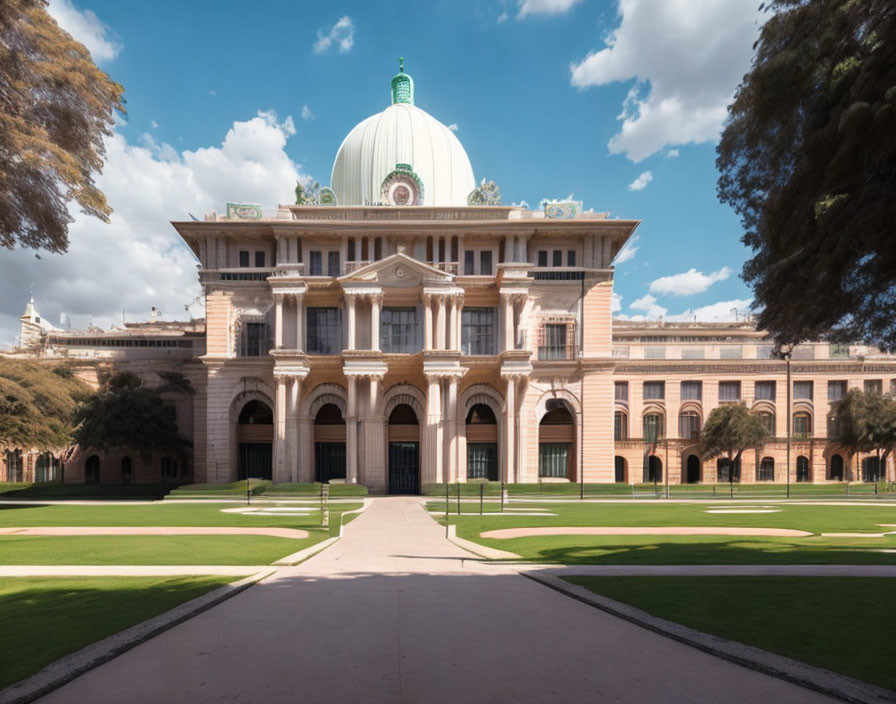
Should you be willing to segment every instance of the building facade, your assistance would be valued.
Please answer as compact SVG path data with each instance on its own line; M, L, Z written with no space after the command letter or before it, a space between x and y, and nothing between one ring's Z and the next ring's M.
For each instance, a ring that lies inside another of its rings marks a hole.
M194 442L192 462L178 469L161 457L144 464L128 456L77 453L66 466L65 481L149 481L163 479L219 483L251 476L282 482L339 481L363 483L373 492L416 493L425 484L473 480L690 483L727 480L731 467L701 459L696 437L708 413L720 403L742 402L762 413L773 437L765 447L743 459L739 481L786 481L786 437L792 437L790 481L816 482L879 478L892 471L870 457L857 458L855 467L836 441L836 403L852 387L889 392L896 383L896 360L862 346L800 345L793 353L790 414L787 403L787 363L772 357L769 338L748 323L719 324L636 323L612 320L613 260L639 223L581 210L579 203L549 203L539 212L516 206L468 205L475 183L468 157L453 132L413 104L414 83L403 70L392 81L392 105L353 128L338 151L330 184L309 204L280 206L273 217L265 217L258 206L229 203L226 214L172 224L197 258L206 302L206 320L187 324L153 322L109 331L67 332L41 325L33 304L22 318L23 354L68 362L92 384L103 366L126 368L159 385L159 371L177 372L189 380L194 393L169 392L183 434ZM7 451L7 476L22 463Z

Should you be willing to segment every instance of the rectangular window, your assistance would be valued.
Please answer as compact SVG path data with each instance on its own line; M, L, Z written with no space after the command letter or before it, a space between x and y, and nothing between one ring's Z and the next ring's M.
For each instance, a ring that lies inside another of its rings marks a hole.
M615 412L614 417L614 441L622 441L627 440L627 430L626 415L621 412Z
M342 351L341 338L341 310L337 308L307 308L307 342L308 352L314 354L338 354Z
M266 353L266 325L262 322L249 322L244 324L244 329L242 351L242 356L257 357L261 356Z
M832 359L849 359L849 345L840 343L831 343L829 349L829 357Z
M679 437L683 439L694 439L699 437L700 429L700 416L695 412L686 412L679 415Z
M463 353L467 355L495 355L497 351L497 328L496 324L497 312L496 308L482 308L464 307L461 314L462 330L461 344Z
M480 275L492 275L492 250L484 250L480 252Z
M576 250L568 250L567 255L567 266L572 267L576 266Z
M755 381L754 394L755 400L761 400L776 401L776 381Z
M738 345L726 345L720 347L720 359L742 359L742 347Z
M569 444L563 443L541 443L539 446L539 477L567 477L567 461Z
M239 251L239 267L244 268L249 267L249 251Z
M681 401L690 400L702 400L702 381L683 381L681 384Z
M689 346L681 349L681 358L685 360L690 360L705 359L705 352L704 347L700 346L694 347Z
M562 250L553 250L552 255L552 266L557 267L562 267Z
M866 394L871 394L882 395L882 380L878 379L874 380L864 380L864 390Z
M537 265L540 267L547 267L548 259L548 253L544 250L539 250L537 258Z
M737 381L723 381L719 383L719 402L725 402L740 401L741 397L741 382Z
M813 381L793 381L793 400L812 400L813 392Z
M832 402L834 401L838 401L845 397L847 392L847 381L843 380L836 381L829 381L827 384L827 392L828 400Z
M544 343L539 349L539 359L545 360L554 359L564 359L568 358L567 341L567 324L545 324L544 329Z
M649 381L643 383L643 398L646 400L659 400L664 399L664 381Z
M808 439L811 435L811 417L806 413L797 413L793 415L793 437L797 439Z
M774 345L760 345L756 347L757 359L772 359L774 356Z
M421 350L418 342L417 321L417 309L412 308L383 308L381 322L381 343L383 352L392 353L415 353Z
M628 401L628 382L615 382L615 401Z
M666 355L664 346L655 345L651 345L644 348L644 359L665 359Z
M465 250L464 255L464 275L475 275L475 252L472 250Z
M265 251L255 251L255 268L265 268Z
M836 439L840 437L841 431L841 424L836 415L831 415L827 417L827 435L829 439Z
M322 251L311 251L309 254L309 276L319 276L323 275L322 262Z
M498 480L497 449L497 443L467 443L467 477L471 479L486 479L494 481Z
M354 238L349 238L347 244L347 261L356 261L356 247Z
M332 277L339 276L340 272L340 253L337 251L330 251L328 254L328 275Z

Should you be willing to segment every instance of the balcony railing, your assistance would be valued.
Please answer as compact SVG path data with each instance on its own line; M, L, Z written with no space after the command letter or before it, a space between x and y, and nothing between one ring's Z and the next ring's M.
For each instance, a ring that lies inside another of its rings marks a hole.
M458 262L434 262L430 261L425 263L432 267L451 274L458 274L459 265Z
M577 358L578 349L578 345L548 345L538 347L538 359L543 361L552 360L566 360Z
M241 281L245 282L258 281L264 281L274 273L270 268L225 268L227 269L209 270L202 270L200 273L200 281L203 283L211 281Z

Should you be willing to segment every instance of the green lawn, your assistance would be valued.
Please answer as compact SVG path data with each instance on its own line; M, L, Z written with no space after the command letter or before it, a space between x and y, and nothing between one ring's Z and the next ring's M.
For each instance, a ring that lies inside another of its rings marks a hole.
M777 513L707 513L718 505L702 502L694 504L514 504L511 508L543 508L558 515L554 516L478 516L478 506L462 505L462 515L451 515L450 522L457 525L458 536L491 547L515 553L530 561L567 564L744 564L794 563L847 564L896 564L896 536L881 538L781 538L706 536L544 536L497 540L480 538L480 533L494 529L533 526L725 526L791 528L815 533L832 532L884 532L895 528L880 528L881 523L896 524L896 504L879 503L859 506L776 504ZM444 502L432 501L429 505L432 510L444 511ZM726 509L743 508L733 504L718 504ZM440 522L445 518L435 515Z
M112 484L65 484L57 482L37 483L0 483L0 498L5 500L32 499L115 499L155 500L162 499L178 485L170 483Z
M896 670L890 665L896 657L896 612L892 604L894 581L886 578L709 577L569 577L568 581L615 600L632 605L651 614L708 633L757 647L891 689L896 689Z
M0 580L0 689L33 674L53 661L82 647L148 619L233 580L226 577L178 577L174 578L20 578Z

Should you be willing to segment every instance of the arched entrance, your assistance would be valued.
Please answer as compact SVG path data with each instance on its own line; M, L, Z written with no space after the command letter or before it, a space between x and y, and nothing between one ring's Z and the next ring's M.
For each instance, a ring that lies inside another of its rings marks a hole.
M575 447L576 437L574 416L564 401L560 399L552 399L547 402L545 414L539 423L539 478L565 478L574 481L576 474Z
M691 484L701 482L701 463L700 458L696 455L692 454L687 457L686 464L686 471L685 482Z
M273 412L267 404L258 400L250 400L243 407L239 414L237 429L238 455L238 479L256 478L272 479Z
M844 460L841 454L833 454L830 459L830 480L843 481L844 477Z
M85 483L92 484L97 484L100 480L100 461L98 455L93 455L89 456L85 463Z
M498 481L498 444L497 421L495 414L489 406L484 404L476 404L471 407L466 419L467 465L467 479L486 479L492 481Z
M798 456L796 464L796 482L810 482L811 478L809 462L808 458L804 456Z
M123 484L130 484L132 481L132 462L131 457L127 456L121 459L121 480Z
M862 475L862 482L877 482L882 479L881 464L880 458L876 456L871 456L863 459L861 463Z
M740 462L731 460L727 458L721 458L717 460L717 482L740 482Z
M318 482L327 483L335 479L346 479L346 425L340 407L330 402L320 407L314 419L315 477Z
M650 455L645 458L643 477L643 481L647 483L658 483L663 481L663 468L662 461L657 455Z
M388 460L389 482L388 486L390 494L418 494L420 490L419 451L419 421L413 408L409 404L401 403L393 408L388 419Z
M627 464L625 458L617 455L614 460L615 466L615 474L614 478L616 483L625 483L627 480Z
M5 454L6 474L6 482L20 482L24 481L22 454L21 450L6 450Z

